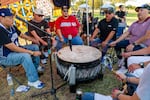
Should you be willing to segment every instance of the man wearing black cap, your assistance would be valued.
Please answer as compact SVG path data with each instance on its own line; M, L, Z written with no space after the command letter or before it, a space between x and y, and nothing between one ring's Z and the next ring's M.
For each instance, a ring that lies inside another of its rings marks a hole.
M103 51L102 49L102 56L104 56L107 51L108 43L110 43L110 41L114 41L116 38L116 32L118 25L118 21L114 16L114 8L112 7L108 7L105 11L104 9L105 14L105 18L101 20L98 24L98 26L93 33L93 34L90 39L91 43L91 46L97 46L100 42L102 46ZM100 36L101 37L94 39L95 37L99 32Z
M121 52L121 48L125 48L127 52L132 51L133 51L144 48L148 46L150 46L150 19L149 14L150 6L147 4L143 4L143 5L136 7L135 10L137 12L138 20L133 23L126 32L121 35L117 40L109 44L112 46L115 46L115 48L117 52ZM117 54L119 55L117 55L120 60L121 58L120 53Z
M20 46L18 40L18 36L20 36L24 37L23 33L22 35L21 33L17 28L13 26L14 16L8 8L1 8L0 11L0 35L1 33L0 40L0 64L7 66L13 65L17 65L20 64L24 67L26 74L26 75L28 79L28 85L31 86L36 87L34 88L40 89L44 87L44 84L40 81L37 73L37 69L39 66L39 55L41 55L41 52L39 52L39 49L37 45L32 45ZM28 40L30 38L27 36L25 36ZM33 62L32 60L33 58Z
M61 11L62 9L61 13L62 11L62 16L57 19L55 23L56 28L56 32L58 36L58 37L55 38L58 40L59 40L56 47L58 51L61 47L62 49L62 42L67 43L68 41L68 36L70 36L71 34L72 38L72 44L75 45L82 45L83 43L83 42L80 36L79 35L80 28L80 24L76 18L77 17L68 14L68 11L69 7L67 6L62 6Z

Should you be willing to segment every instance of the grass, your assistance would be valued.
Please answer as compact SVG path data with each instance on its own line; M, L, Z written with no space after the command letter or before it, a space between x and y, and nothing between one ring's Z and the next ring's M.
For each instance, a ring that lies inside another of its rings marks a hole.
M49 64L48 64L45 66L46 70L43 76L40 77L40 81L41 80L46 84L44 89L39 90L32 88L26 93L15 93L15 95L14 96L10 96L10 88L7 84L6 77L6 73L4 70L0 70L0 88L1 92L0 93L0 100L53 100L53 96L49 93L45 95L39 96L32 98L31 95L34 94L44 92L48 90L51 90L51 88L50 71ZM102 82L100 79L96 79L90 82L86 82L78 85L77 88L81 88L83 91L84 92L95 92L107 95L110 95L113 88L120 87L120 83L115 77L112 73L112 72L106 69L103 80ZM58 90L57 92L57 96L59 99L60 100L75 100L75 93L70 93L69 89L69 85L68 84ZM21 67L17 67L19 68L12 68L12 73L16 75L14 76L26 85L27 83L27 79L25 75L24 69ZM57 73L56 70L55 62L53 62L54 76L54 84L56 88L58 86L65 82ZM127 22L129 26L133 21L137 20L136 19L136 13L128 13L127 18ZM101 19L104 17L99 15L98 11L95 15ZM14 84L15 90L18 86L18 85L15 81L15 86ZM116 66L115 64L114 67Z

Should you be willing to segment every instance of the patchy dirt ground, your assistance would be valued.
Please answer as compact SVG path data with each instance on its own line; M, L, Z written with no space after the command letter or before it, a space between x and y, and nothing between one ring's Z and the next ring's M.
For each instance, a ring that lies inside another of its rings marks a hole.
M19 93L17 92L13 95L15 96L10 96L10 88L7 84L6 77L6 73L4 70L0 70L0 100L53 100L54 97L50 92L46 94L40 95L35 97L31 97L32 95L45 92L51 90L51 85L50 68L48 63L46 66L45 64L45 69L44 75L41 76L40 79L42 81L45 83L45 87L44 88L39 90L32 87L28 92L24 93ZM84 92L88 91L101 93L104 94L110 94L112 89L115 87L118 87L119 83L112 74L112 73L108 71L105 75L103 81L102 81L98 79L94 80L90 82L86 82L78 85L77 88L81 88L83 91ZM75 100L76 93L70 93L70 89L68 83L62 87L61 88L57 90L56 94L59 100ZM24 68L23 70L22 66L17 66L19 67L11 68L11 73L13 73L16 78L25 85L27 84L27 79L25 75ZM53 72L54 84L55 88L59 86L65 82L57 73L56 68L54 62L53 65ZM18 85L15 81L14 83L14 87L15 89L19 86ZM7 70L9 70L8 68Z

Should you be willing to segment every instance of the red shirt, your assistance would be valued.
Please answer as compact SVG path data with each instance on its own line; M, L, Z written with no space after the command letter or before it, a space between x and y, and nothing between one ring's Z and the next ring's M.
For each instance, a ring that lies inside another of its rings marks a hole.
M56 28L57 29L55 30L60 29L62 34L65 38L68 38L68 35L71 34L73 38L74 37L77 36L78 32L78 31L80 24L76 18L75 16L70 16L66 19L65 20L62 16L58 18L55 23Z

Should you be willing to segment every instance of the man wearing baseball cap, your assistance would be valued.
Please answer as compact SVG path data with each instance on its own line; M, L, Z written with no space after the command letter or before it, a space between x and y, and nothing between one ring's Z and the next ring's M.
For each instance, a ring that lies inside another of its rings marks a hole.
M136 7L135 10L137 13L139 10L140 9L145 9L150 10L150 5L146 4L143 4L143 5Z
M63 42L66 43L68 42L68 36L72 36L72 45L82 45L83 43L83 42L80 36L79 37L79 32L81 29L80 23L79 22L76 17L68 14L68 11L69 7L65 5L61 7L62 16L61 16L58 18L57 19L55 23L57 36L56 38L58 41L58 43L56 47L58 51L61 47L62 49L62 44Z
M102 57L106 54L108 46L108 45L110 42L115 40L116 38L116 33L118 25L118 20L115 18L114 13L114 8L110 6L111 7L109 7L105 9L104 8L105 18L101 20L98 24L98 27L94 30L93 34L90 39L91 43L91 46L97 47L99 43L100 44L101 42L102 48ZM95 37L98 35L96 34L100 34L98 38L95 39Z
M26 74L26 75L28 79L28 85L31 86L36 87L34 88L40 89L44 87L44 85L39 79L37 71L37 67L39 66L39 55L41 55L41 52L39 52L39 49L37 45L32 45L20 46L18 40L18 36L25 38L29 40L33 40L32 38L23 34L13 25L14 21L14 17L10 9L6 8L1 8L0 11L0 35L1 33L0 40L0 64L7 66L13 65L17 65L20 64L24 67ZM33 58L34 62L32 60Z

